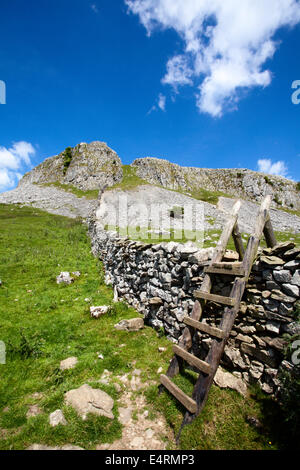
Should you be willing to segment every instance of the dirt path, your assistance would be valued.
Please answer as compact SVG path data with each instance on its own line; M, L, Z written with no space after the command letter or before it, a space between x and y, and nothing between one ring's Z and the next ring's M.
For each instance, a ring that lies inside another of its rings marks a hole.
M121 397L118 401L119 409L119 421L124 425L122 438L111 444L99 444L96 450L165 450L168 442L174 443L174 437L167 424L164 417L156 413L154 420L151 420L146 399L143 393L149 385L153 385L153 383L146 382L142 383L140 378L141 370L135 369L131 374L131 379L128 374L121 376L116 376L123 392ZM109 382L112 374L106 370L101 379L105 384Z

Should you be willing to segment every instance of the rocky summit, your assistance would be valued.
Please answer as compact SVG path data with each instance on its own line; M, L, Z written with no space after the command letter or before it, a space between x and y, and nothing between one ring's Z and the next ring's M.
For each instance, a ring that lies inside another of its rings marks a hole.
M100 189L106 186L112 186L122 180L123 175L121 161L117 154L104 143L96 141L89 144L85 143L81 143L73 148L69 147L56 156L48 158L42 163L23 177L20 182L21 186L27 183L35 183L39 184L60 182L62 184L68 184L85 191L90 190Z

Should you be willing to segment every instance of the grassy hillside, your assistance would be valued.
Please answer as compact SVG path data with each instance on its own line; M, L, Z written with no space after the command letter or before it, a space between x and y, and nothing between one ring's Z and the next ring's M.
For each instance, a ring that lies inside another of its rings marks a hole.
M87 449L94 449L100 443L113 442L121 436L122 427L118 420L118 400L123 395L114 386L118 374L131 373L134 367L141 369L142 382L158 381L157 369L161 367L165 373L171 355L171 344L163 337L148 327L134 334L115 330L113 325L122 319L136 317L137 313L123 303L112 304L113 291L104 285L102 264L92 257L85 227L78 221L48 214L36 209L5 205L0 205L0 276L2 283L0 290L0 338L7 346L7 363L0 366L0 449L24 449L33 443L59 446L68 443L81 446ZM283 446L284 429L278 409L270 399L254 394L244 398L231 391L226 391L213 387L205 412L190 427L186 427L182 435L181 448L186 449L275 449ZM88 382L95 388L101 388L115 399L114 420L90 416L87 421L82 421L73 410L63 404L64 392ZM168 421L170 437L179 429L183 411L181 406L166 392L158 396L157 385L149 384L145 392L151 417L154 421L161 412ZM62 271L79 271L81 275L71 286L56 285L55 278ZM105 305L112 305L112 312L98 320L91 319L89 312L90 305ZM48 421L50 413L59 408L64 412L68 425L51 428ZM71 356L78 356L78 364L74 369L62 372L59 368L60 361ZM105 369L112 371L112 382L106 386L97 382ZM178 379L182 387L190 390L194 378L190 373ZM261 422L263 427L257 430L247 422L247 416L256 416ZM38 416L27 418L26 414L31 405L38 405L42 411ZM167 443L168 448L175 447L172 436ZM158 351L160 345L167 349L163 354ZM133 407L137 395L144 391L137 391L133 398ZM99 352L104 356L103 360L98 358ZM145 411L137 409L135 414ZM127 347L120 348L121 343Z

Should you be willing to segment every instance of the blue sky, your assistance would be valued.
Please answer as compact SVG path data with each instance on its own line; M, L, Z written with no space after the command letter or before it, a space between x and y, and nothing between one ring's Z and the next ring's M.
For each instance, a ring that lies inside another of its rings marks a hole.
M94 0L13 0L0 2L0 80L6 84L6 104L0 104L0 192L15 187L21 175L45 159L81 142L103 141L116 151L126 165L136 158L149 156L167 159L180 165L213 168L246 168L281 174L300 182L300 104L292 104L292 83L300 78L300 6L298 0L262 0L253 7L253 0L223 2L202 0Z

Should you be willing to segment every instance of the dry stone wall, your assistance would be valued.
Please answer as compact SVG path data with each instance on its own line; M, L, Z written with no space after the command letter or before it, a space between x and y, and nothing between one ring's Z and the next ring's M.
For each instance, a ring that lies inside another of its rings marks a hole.
M213 248L201 251L190 244L181 245L173 242L151 245L119 238L117 234L104 232L101 225L90 220L89 225L93 253L103 261L106 274L106 283L113 286L118 297L125 300L143 315L146 323L157 329L163 328L170 341L177 342L185 327L183 317L191 314L194 302L193 292L200 287L204 276L203 271L212 256ZM254 265L241 306L241 310L237 319L222 360L224 366L247 383L258 383L265 392L271 394L276 393L279 384L278 373L280 367L287 365L283 355L286 344L285 334L293 335L300 334L300 326L294 315L296 305L299 300L300 280L300 250L292 243L284 243L272 249L263 249ZM216 277L213 293L224 295L230 294L232 278L224 276ZM221 315L221 311L215 304L211 304L202 320L213 326L218 326ZM198 333L199 339L197 348L204 358L211 342L209 336ZM235 255L228 253L229 259Z

